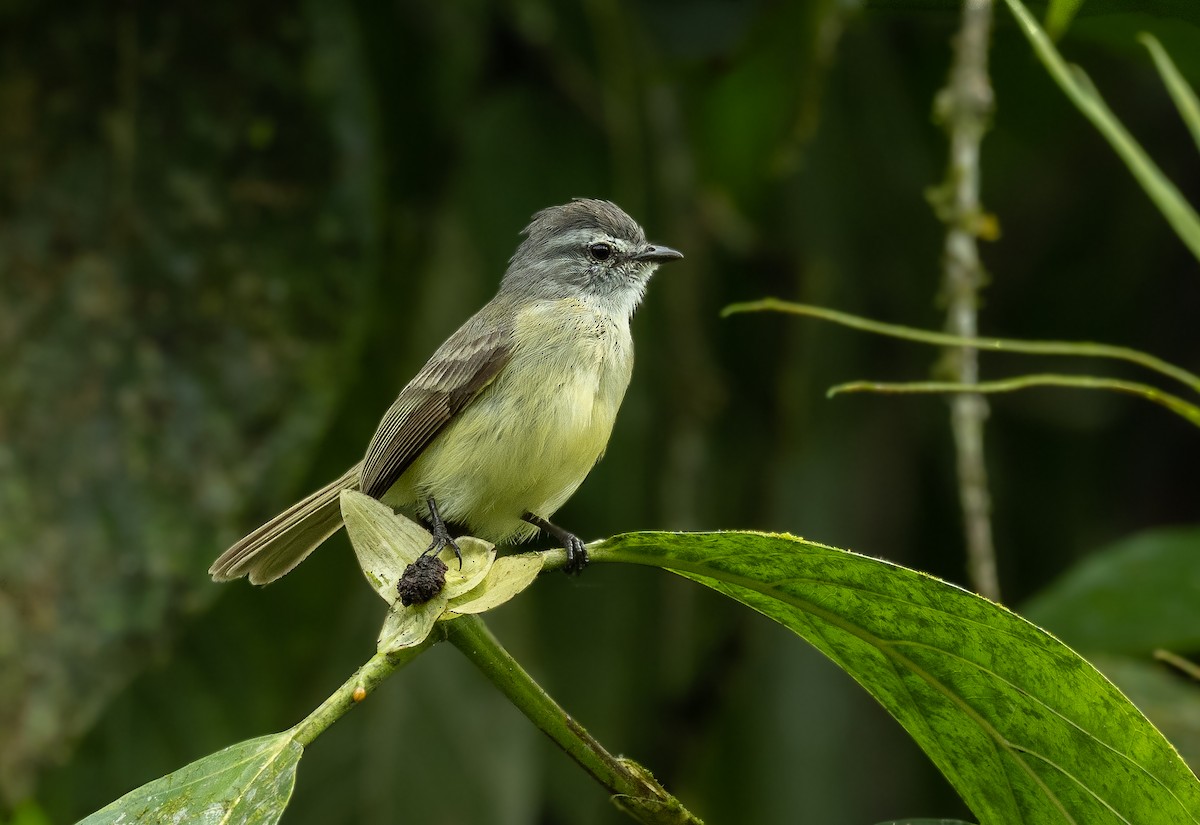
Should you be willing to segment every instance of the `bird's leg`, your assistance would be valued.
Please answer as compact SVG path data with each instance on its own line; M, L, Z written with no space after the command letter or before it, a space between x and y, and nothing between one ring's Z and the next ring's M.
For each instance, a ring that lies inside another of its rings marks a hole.
M431 529L432 537L431 545L422 553L423 557L431 554L435 555L447 546L452 548L458 561L460 570L462 566L462 555L460 549L451 536L445 522L440 515L434 497L428 497L426 502L429 513L428 523Z
M585 545L580 538L547 520L527 511L522 517L523 520L552 535L561 543L567 554L567 560L564 570L570 574L577 574L586 566L589 560Z

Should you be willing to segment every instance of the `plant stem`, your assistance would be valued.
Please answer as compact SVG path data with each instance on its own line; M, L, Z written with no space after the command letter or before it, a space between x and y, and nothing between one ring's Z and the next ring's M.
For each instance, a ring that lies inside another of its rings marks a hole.
M1164 649L1157 649L1152 653L1155 659L1173 667L1178 671L1196 681L1200 681L1200 666L1179 655Z
M961 27L955 39L955 56L947 86L938 94L935 106L940 119L945 123L950 139L949 162L940 215L947 225L943 259L944 269L943 288L947 302L947 329L958 336L970 338L977 334L978 291L984 280L976 240L985 224L979 196L979 148L994 104L987 63L992 13L992 0L964 0ZM969 581L980 594L998 601L1000 594L990 517L991 504L983 446L983 425L988 408L981 394L960 394L951 399L951 420L956 450L960 501L964 516ZM947 352L957 383L972 384L978 382L978 352L972 348L960 348Z
M542 731L613 795L613 800L621 810L647 825L677 825L702 822L657 783L649 772L630 760L612 755L542 689L502 646L478 616L464 616L445 623L448 639L517 707Z
M1077 66L1066 62L1026 7L1018 0L1005 0L1021 29L1054 80L1084 116L1088 118L1121 158L1135 178L1191 252L1200 260L1200 217L1173 182L1169 179L1111 111L1085 73Z
M436 630L420 645L389 653L378 652L363 665L329 697L307 717L292 728L293 739L303 746L307 746L328 727L373 692L375 687L397 670L404 666L425 650L445 637ZM360 688L363 692L356 699L355 694Z
M1078 342L1051 340L1028 340L1004 338L966 337L877 321L832 309L773 298L730 304L722 310L722 317L748 312L775 311L825 320L854 329L916 342L947 347L969 347L982 351L1016 354L1033 354L1116 359L1137 365L1179 382L1196 393L1200 393L1200 376L1149 354L1126 347L1094 342Z
M897 383L858 381L837 385L828 391L827 396L853 392L893 393L897 394L1001 393L1036 387L1051 387L1108 390L1137 396L1157 404L1175 413L1196 426L1200 426L1200 408L1171 394L1141 383L1100 377L1052 374L1031 374L1004 379L966 384L933 381Z
M1200 149L1200 100L1161 43L1151 34L1144 32L1138 35L1138 40L1149 50L1157 69L1173 100L1180 115L1191 134L1198 149Z

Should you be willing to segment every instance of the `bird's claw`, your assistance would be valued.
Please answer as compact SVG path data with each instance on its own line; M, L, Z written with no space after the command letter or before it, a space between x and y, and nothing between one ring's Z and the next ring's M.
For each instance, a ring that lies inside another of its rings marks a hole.
M430 545L422 554L422 556L427 556L431 554L436 555L444 548L448 546L453 549L460 571L462 567L462 553L456 541L450 536L449 532L444 523L434 524L432 531L432 541Z
M585 544L581 539L572 534L568 534L563 537L563 546L567 556L567 560L564 568L565 572L572 575L579 574L588 563L589 559Z
M430 546L422 553L422 557L432 554L437 555L445 546L451 546L458 561L459 570L462 570L462 554L460 548L451 536L445 522L439 512L435 499L431 496L426 500L429 513L428 523L431 528L432 540Z

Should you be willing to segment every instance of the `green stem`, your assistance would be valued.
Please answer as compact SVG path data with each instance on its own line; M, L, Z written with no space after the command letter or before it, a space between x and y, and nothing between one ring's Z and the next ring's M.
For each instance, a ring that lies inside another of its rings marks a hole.
M904 394L999 393L1035 387L1060 387L1110 390L1138 396L1163 406L1200 428L1200 408L1178 397L1141 383L1112 379L1070 375L1037 374L972 384L963 384L951 382L905 382L899 383L856 381L835 386L828 391L828 396L849 392L870 392Z
M1137 38L1150 52L1162 79L1168 90L1198 149L1200 149L1200 100L1185 78L1179 71L1171 57L1153 35L1143 32Z
M677 825L702 823L655 781L649 772L630 760L612 755L542 689L502 646L478 616L464 616L445 623L448 639L517 707L543 732L613 795L613 800L621 810L647 825Z
M337 720L374 691L375 687L397 670L406 665L422 652L445 637L435 631L420 645L388 653L382 652L377 653L363 665L329 697L307 717L291 729L293 739L305 747ZM362 693L355 695L361 689Z
M980 350L1024 354L1034 354L1108 358L1133 363L1180 382L1195 392L1200 393L1200 377L1154 356L1129 348L1091 342L1035 341L1000 338L966 338L950 334L879 322L835 310L771 298L729 305L722 312L722 316L755 311L776 311L822 319L855 329L933 345L968 347Z
M1165 649L1157 649L1152 653L1155 659L1173 667L1183 674L1196 681L1200 681L1200 666L1181 656Z
M1200 260L1200 218L1178 189L1165 175L1112 112L1082 69L1066 62L1033 16L1019 0L1005 0L1021 29L1055 82L1080 111L1106 139L1181 239Z

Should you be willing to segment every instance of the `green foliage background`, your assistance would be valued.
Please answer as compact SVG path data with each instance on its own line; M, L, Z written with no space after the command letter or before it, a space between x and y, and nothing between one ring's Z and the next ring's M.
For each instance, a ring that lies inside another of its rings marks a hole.
M68 823L141 783L228 744L292 725L370 654L382 612L341 536L277 586L211 585L203 571L229 541L358 458L384 408L439 341L490 295L530 213L578 195L612 197L688 260L660 274L635 322L639 365L607 457L558 519L587 538L636 529L753 528L793 532L962 581L961 541L945 403L931 398L823 397L824 387L845 379L926 377L934 352L787 317L716 317L723 305L768 294L936 328L941 231L922 194L941 179L946 145L928 113L947 69L954 3L539 2L139 5L0 3L0 731L0 795L27 815ZM489 621L508 647L603 743L648 765L692 810L714 822L873 822L911 814L968 818L965 809L899 727L839 670L765 620L694 586L647 570L598 567L576 580L545 580ZM983 253L993 276L981 314L984 334L1100 340L1134 346L1194 369L1200 361L1196 265L1100 138L1060 95L1002 11L991 57L998 111L983 148L984 199L1005 233ZM600 792L453 653L438 648L325 735L306 756L285 822L622 822ZM1147 528L1196 521L1197 436L1184 422L1130 398L1048 391L993 399L987 444L1006 602L1017 606L1102 546ZM1200 85L1200 32L1194 9L1096 0L1084 5L1062 44L1186 195L1200 195L1200 160L1134 34L1154 30L1194 85ZM1065 585L1064 638L1103 651L1103 639L1077 618L1108 609ZM1196 765L1196 687L1180 680L1164 702L1190 736L1168 734ZM1167 582L1195 580L1196 562L1177 549L1152 559L1177 571L1136 592L1154 605ZM985 375L1011 374L1022 364L986 357ZM1134 636L1138 655L1165 641L1152 629ZM1197 635L1168 637L1186 655Z

